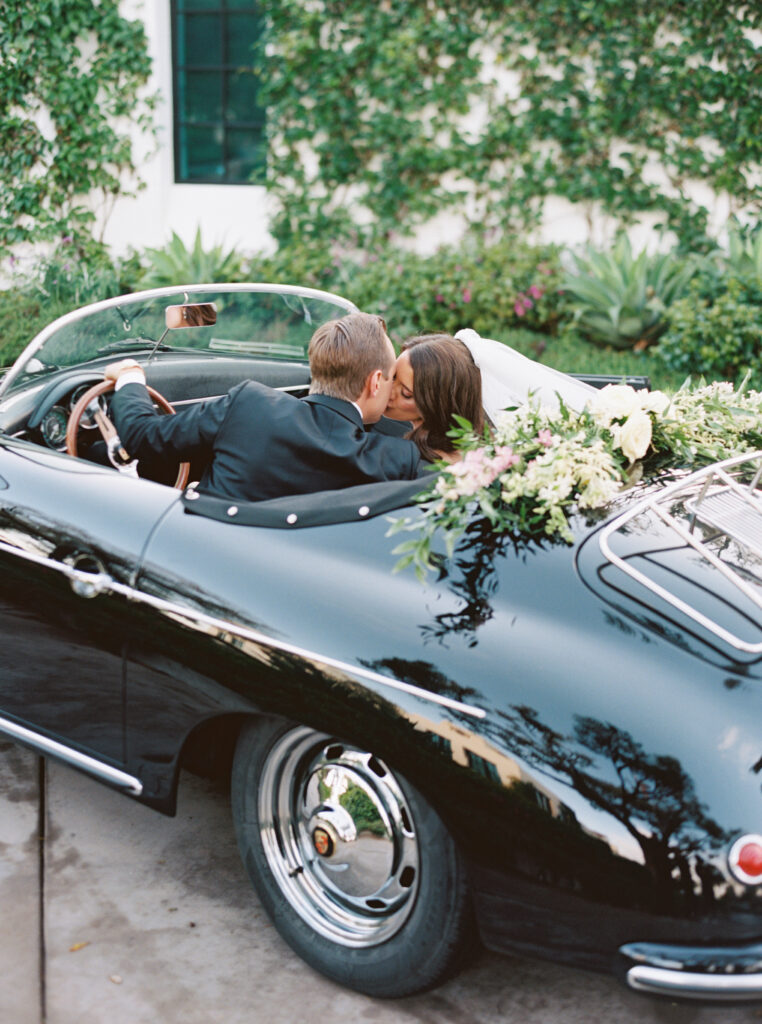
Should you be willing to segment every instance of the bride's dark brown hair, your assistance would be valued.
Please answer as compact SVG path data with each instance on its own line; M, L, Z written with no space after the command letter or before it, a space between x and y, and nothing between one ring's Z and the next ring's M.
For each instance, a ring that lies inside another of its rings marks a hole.
M422 423L407 436L417 444L424 458L434 461L441 452L452 452L456 448L447 433L455 424L452 416L457 415L468 420L478 434L484 429L484 416L482 402L481 374L464 342L445 334L430 334L409 338L400 347L407 353L413 373L413 398L422 416Z

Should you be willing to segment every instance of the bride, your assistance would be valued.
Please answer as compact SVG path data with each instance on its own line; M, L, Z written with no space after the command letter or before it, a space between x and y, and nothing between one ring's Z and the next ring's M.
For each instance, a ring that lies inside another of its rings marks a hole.
M412 430L406 435L417 444L424 458L433 461L440 458L454 463L461 457L447 433L455 425L453 417L458 416L469 421L477 434L483 431L485 422L494 422L502 410L526 403L531 395L543 405L558 408L559 400L572 409L580 410L595 391L593 387L525 357L507 345L481 337L473 329L463 329L455 335L435 334L416 336L404 342L395 367L395 377L390 399L384 414L388 419L411 422Z

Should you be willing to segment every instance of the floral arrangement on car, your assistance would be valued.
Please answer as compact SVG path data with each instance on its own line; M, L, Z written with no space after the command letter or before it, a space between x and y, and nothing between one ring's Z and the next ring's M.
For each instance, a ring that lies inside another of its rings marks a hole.
M573 542L568 516L572 510L600 510L642 476L644 461L659 459L660 464L689 467L709 463L762 447L762 393L746 390L745 381L737 389L727 381L678 390L672 397L660 391L635 390L628 385L608 385L596 394L580 413L559 402L558 410L541 406L534 400L500 414L492 430L476 436L469 422L460 419L450 434L463 457L461 461L436 463L436 479L416 500L422 504L423 515L394 520L388 534L408 531L415 535L393 549L400 557L395 572L412 565L420 578L435 567L431 549L435 535L441 534L449 558L475 512L487 519L496 533L544 535Z

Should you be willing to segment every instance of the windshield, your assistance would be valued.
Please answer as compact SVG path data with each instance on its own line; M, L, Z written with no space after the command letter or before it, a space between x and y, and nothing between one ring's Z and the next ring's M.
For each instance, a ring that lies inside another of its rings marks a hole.
M326 292L272 285L201 285L184 288L166 288L124 296L88 306L62 317L43 330L22 353L2 383L0 394L7 393L64 368L135 352L150 352L159 342L161 350L189 350L213 354L260 356L267 359L306 360L308 342L318 325L356 310L351 302ZM216 306L217 318L214 325L166 331L165 307L185 303L211 302Z

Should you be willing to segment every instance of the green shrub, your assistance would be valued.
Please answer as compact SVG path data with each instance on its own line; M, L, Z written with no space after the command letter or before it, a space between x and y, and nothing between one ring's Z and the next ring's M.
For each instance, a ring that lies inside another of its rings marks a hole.
M0 320L0 366L9 366L40 330L58 316L68 311L71 307L51 301L46 301L42 295L32 293L17 287L0 292L0 306L2 310L2 320Z
M594 343L620 349L646 346L660 336L666 328L665 312L685 291L697 268L696 260L669 253L649 255L645 250L634 256L627 235L620 235L610 252L599 252L589 246L585 253L574 256L574 268L564 278L564 288L574 297L574 321L579 330Z
M714 299L706 296L706 280L698 280L693 284L688 295L674 304L669 313L669 328L658 346L658 353L668 367L689 374L732 380L751 368L754 386L762 386L762 290L752 282L733 277L727 280L724 292Z
M26 270L16 272L13 287L1 293L3 316L0 326L0 365L8 366L40 330L59 316L81 306L134 290L137 264L135 257L112 263L105 247L93 243L84 248L67 237L63 239L53 252Z
M242 257L233 249L225 253L219 244L205 251L202 245L200 229L198 227L192 248L186 247L180 237L173 231L171 242L161 248L146 248L143 258L148 264L139 277L139 287L145 289L194 283L221 283L245 280Z
M390 245L359 258L293 244L280 250L274 257L256 259L250 266L250 279L303 284L339 292L362 309L384 315L393 338L398 341L413 334L432 331L453 333L463 327L472 327L483 334L496 337L508 327L522 327L554 334L564 317L568 318L567 300L559 288L562 273L558 248L551 246L531 246L513 239L487 245L477 240L444 248L426 257Z

